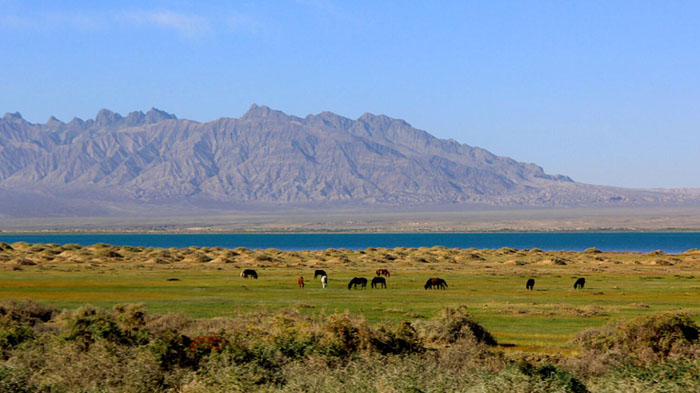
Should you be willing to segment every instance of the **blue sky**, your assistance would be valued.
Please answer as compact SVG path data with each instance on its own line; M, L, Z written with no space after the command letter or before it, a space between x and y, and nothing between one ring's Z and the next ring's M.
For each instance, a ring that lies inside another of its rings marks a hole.
M194 1L0 1L0 112L19 111L31 122L44 122L51 114L66 122L74 116L88 118L104 107L123 113L155 107L198 121L240 116L254 102L300 116L329 110L353 119L368 111L400 118L441 138L450 138L520 160L540 164L548 173L569 175L581 182L638 187L700 187L700 2L682 1L359 1L307 0L198 2Z

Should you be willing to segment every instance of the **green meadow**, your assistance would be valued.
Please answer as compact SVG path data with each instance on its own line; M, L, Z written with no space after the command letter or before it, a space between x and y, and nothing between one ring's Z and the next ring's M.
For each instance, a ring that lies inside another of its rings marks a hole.
M182 313L195 318L232 317L252 311L296 309L305 314L326 314L347 312L364 317L370 324L427 319L446 306L466 305L470 313L491 332L505 350L549 353L574 350L570 343L575 334L586 328L599 327L610 321L681 309L700 321L700 257L694 252L672 256L625 253L545 253L540 251L419 249L349 251L345 250L290 252L274 250L173 249L169 250L122 248L100 245L88 247L38 246L18 243L5 248L0 287L0 299L29 298L60 308L74 308L87 304L103 307L124 303L143 303L150 313ZM347 281L356 276L372 278L377 267L388 268L392 274L385 289L347 290ZM423 285L428 277L442 277L450 287L446 290L424 290ZM322 290L320 281L312 279L315 268L324 268L329 276L329 287ZM243 279L238 274L243 267L256 269L260 279ZM586 277L584 290L573 290L573 283L577 277ZM525 282L530 276L536 279L534 291L525 291ZM299 288L296 281L299 276L305 277L306 288Z

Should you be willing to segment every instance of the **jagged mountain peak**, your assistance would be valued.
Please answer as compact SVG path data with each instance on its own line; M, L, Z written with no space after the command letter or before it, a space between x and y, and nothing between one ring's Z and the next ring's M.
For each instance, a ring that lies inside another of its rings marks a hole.
M241 120L253 120L260 119L275 120L279 120L286 119L292 117L281 111L276 110L264 105L258 105L254 103L250 107L247 112L240 117Z
M159 122L163 120L174 120L178 118L175 115L153 107L145 114L145 121L150 124Z
M23 119L22 115L18 112L11 113L7 111L3 117L3 120L9 121L12 120L23 120Z
M88 129L97 130L104 128L113 129L117 129L125 127L132 127L157 123L164 120L169 120L178 119L175 115L156 108L152 108L145 113L142 111L133 111L124 116L116 112L104 108L99 110L94 119L84 120L78 117L73 117L69 123L63 123L54 116L51 116L44 125L50 129L61 129L64 124L67 128Z
M696 193L673 194L663 191L644 191L592 186L574 182L564 175L549 175L538 166L495 155L484 149L437 138L399 119L366 113L354 120L327 111L301 118L254 103L241 118L224 118L208 123L179 120L172 114L153 108L147 112L133 111L125 117L105 109L93 119L85 121L75 118L67 124L55 127L18 121L19 114L7 114L0 122L0 211L3 191L34 193L71 200L84 196L107 206L116 201L152 205L176 203L201 207L264 204L283 206L291 204L337 204L384 205L429 204L511 206L606 206L612 204L647 204L698 199Z
M109 126L117 122L123 118L120 114L111 111L103 108L97 114L94 121L96 126L101 127Z

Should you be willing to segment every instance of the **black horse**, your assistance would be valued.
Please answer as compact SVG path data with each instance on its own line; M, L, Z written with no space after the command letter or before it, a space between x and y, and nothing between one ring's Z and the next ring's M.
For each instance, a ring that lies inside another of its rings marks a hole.
M349 282L348 286L348 290L352 289L354 287L356 290L359 285L362 289L366 289L368 279L360 277L355 277Z
M424 287L426 290L429 289L447 289L448 286L445 280L440 278L429 278L426 283Z
M314 275L314 279L315 279L319 276L327 276L326 272L323 270L317 269L319 270L315 270Z
M526 285L526 290L532 291L534 289L535 281L533 278L531 278L527 280Z
M251 278L257 279L258 277L258 275L256 271L252 269L245 269L241 272L240 277L245 278Z
M585 278L578 278L575 283L574 285L574 289L583 289L585 284Z
M379 288L380 286L384 288L387 288L386 279L383 277L374 277L371 282L371 287L374 288Z

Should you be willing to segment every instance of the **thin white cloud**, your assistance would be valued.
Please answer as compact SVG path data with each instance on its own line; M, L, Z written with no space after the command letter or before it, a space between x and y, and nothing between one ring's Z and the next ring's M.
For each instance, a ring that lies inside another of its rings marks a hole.
M165 10L163 11L149 11L127 12L119 14L118 19L121 21L140 26L146 26L169 29L176 31L183 36L188 37L199 37L207 35L212 32L212 28L208 19L199 15L179 13Z

